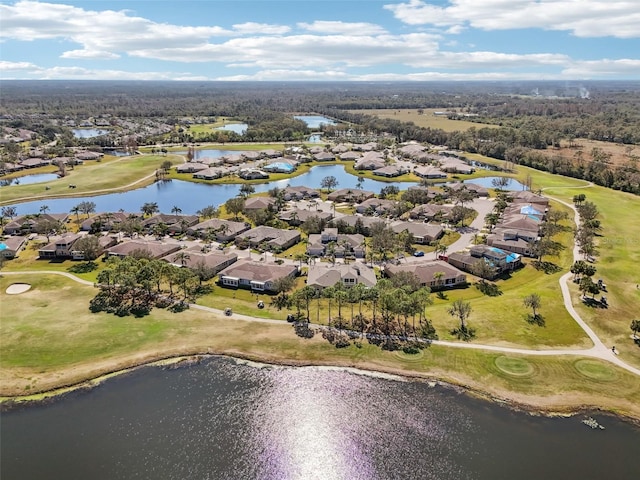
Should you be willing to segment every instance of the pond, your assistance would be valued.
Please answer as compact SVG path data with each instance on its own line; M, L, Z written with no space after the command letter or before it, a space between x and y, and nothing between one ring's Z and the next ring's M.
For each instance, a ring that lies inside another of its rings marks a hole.
M91 128L81 128L79 129L73 129L72 132L75 138L91 138L100 136L108 134L110 130Z
M55 180L59 177L56 173L43 173L41 174L35 174L27 175L10 179L4 179L0 178L0 187L4 187L14 185L23 185L40 183Z
M333 120L327 117L316 115L298 115L293 118L304 121L310 129L315 129L320 128L321 124L331 125L335 125L338 123Z
M323 143L321 134L313 134L308 137L308 143Z
M467 180L466 183L471 183L479 185L486 188L497 188L493 185L493 181L499 179L508 177L492 177L488 177L476 178L471 180ZM526 190L525 185L516 180L512 178L508 178L508 182L505 186L501 186L500 189L508 191L515 191Z
M160 211L168 213L175 206L179 207L183 214L194 214L203 207L210 205L219 205L240 193L241 184L205 184L175 180L166 182L158 182L146 187L126 192L95 196L41 200L15 204L18 215L38 212L43 203L49 206L49 212L60 213L68 212L82 201L91 201L95 203L97 212L115 212L121 209L128 212L137 212L145 202L154 202L158 204ZM274 187L284 188L288 185L295 186L308 186L319 189L323 177L334 176L338 181L338 188L355 188L359 178L346 172L342 164L313 166L307 173L291 178L254 185L256 192L265 192ZM406 182L382 182L364 178L362 188L377 193L385 186L394 185L404 190L414 183Z
M199 158L219 158L224 156L233 155L237 155L243 153L243 151L237 150L206 149L194 149L194 159L196 160ZM181 155L186 155L188 151L178 151L170 153L174 154Z
M248 124L240 123L236 123L234 124L228 124L220 127L216 127L215 130L231 131L236 133L240 135L243 135L246 131L248 127Z

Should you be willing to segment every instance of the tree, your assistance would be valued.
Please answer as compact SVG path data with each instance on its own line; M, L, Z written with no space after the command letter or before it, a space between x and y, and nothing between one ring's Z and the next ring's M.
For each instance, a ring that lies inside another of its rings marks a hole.
M279 310L287 308L291 305L291 301L287 293L294 287L295 283L295 278L290 276L284 276L277 279L273 282L272 290L277 294L272 301L272 305L273 305Z
M539 317L537 311L541 306L541 298L538 294L534 293L524 297L523 301L523 305L528 308L531 308L533 312L533 320L537 320Z
M38 222L36 226L36 232L45 235L48 243L50 240L50 236L61 232L65 230L64 224L57 220L52 220L46 219Z
M75 205L70 211L70 213L72 213L76 215L76 223L80 224L79 219L79 214L81 210L79 205Z
M178 215L183 212L181 208L177 206L173 206L171 210L171 213L177 216Z
M241 186L240 190L240 194L244 197L247 197L255 192L255 188L252 184L245 183Z
M448 309L448 313L452 316L458 317L460 323L459 327L452 330L450 334L457 336L457 338L462 340L467 341L475 337L475 330L468 327L465 323L472 311L471 304L461 299L459 299L454 301L450 308Z
M494 277L496 273L496 269L483 259L479 259L471 265L471 272L475 275L481 278L481 283L485 283L485 279L490 279Z
M94 202L90 201L84 201L79 204L80 210L84 215L90 216L91 213L95 213L96 209L96 205Z
M82 253L84 260L88 261L92 261L98 258L102 250L101 246L100 246L98 237L91 235L86 235L75 242L73 246L73 250L77 251Z
M41 206L39 210L41 214L46 214L46 212L50 209L48 205L45 204Z
M6 207L2 207L0 211L1 213L2 218L8 217L11 221L17 214L17 212L16 207L12 206L4 206Z
M205 219L216 218L219 216L219 209L212 205L207 205L209 206L204 207L196 212L199 216Z
M236 197L228 199L225 203L225 208L227 212L234 215L236 221L240 220L239 219L239 215L244 209L245 201L243 197Z
M493 179L491 183L492 185L495 189L500 190L510 184L510 177L501 176Z
M637 336L640 331L640 320L636 319L635 319L631 321L630 328L631 329L633 333L634 339L637 339Z
M322 188L326 189L328 193L329 192L337 187L338 183L338 181L335 176L325 176L321 181L321 188Z
M586 195L584 194L573 195L573 202L576 206L580 206L586 199Z
M157 203L155 202L147 202L142 205L141 209L140 209L144 216L151 216L159 212L159 208Z

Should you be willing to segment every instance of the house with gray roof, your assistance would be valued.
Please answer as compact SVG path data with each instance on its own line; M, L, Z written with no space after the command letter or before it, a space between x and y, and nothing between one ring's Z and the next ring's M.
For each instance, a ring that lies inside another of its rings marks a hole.
M136 240L127 240L106 250L107 256L116 256L123 258L132 254L138 251L146 253L151 259L159 259L168 255L181 249L181 245L177 243L167 243L155 241L138 239Z
M237 253L225 253L215 250L207 252L203 252L201 247L195 246L187 249L183 249L172 253L160 259L175 266L189 268L191 269L196 268L200 265L204 265L212 270L214 274L218 274L222 270L233 264L237 261Z
M334 192L329 193L327 197L329 201L342 202L353 202L358 203L375 196L374 192L352 188L346 188L333 191Z
M376 285L377 281L376 275L373 269L360 262L356 262L346 265L341 264L337 265L316 264L309 267L307 285L320 290L333 286L340 282L346 287L350 287L361 284L367 287L372 287Z
M250 224L242 222L237 222L223 219L213 218L198 223L188 228L186 233L191 236L203 236L209 231L215 233L215 239L220 242L227 242L232 240L237 236L247 231L251 228Z
M259 262L243 259L238 261L221 271L218 275L220 285L232 288L244 288L259 292L274 292L274 283L279 279L287 276L292 278L298 275L298 268L294 265Z
M443 228L439 225L430 224L421 222L415 222L399 221L390 223L391 228L396 234L407 230L413 237L415 243L422 244L429 244L442 237L444 233Z
M298 226L310 219L310 218L315 217L323 221L327 222L333 218L333 214L331 212L310 210L294 209L290 209L281 212L277 215L279 219L286 222L290 225L294 226Z
M240 240L249 244L253 248L261 247L265 245L276 250L285 250L298 243L301 239L300 231L296 230L285 230L267 226L258 226L243 233L235 238L237 243Z
M402 272L407 272L415 275L419 280L421 285L434 289L450 288L467 284L467 275L459 269L443 261L434 260L436 261L428 261L396 265L388 264L383 271L386 276L391 277Z

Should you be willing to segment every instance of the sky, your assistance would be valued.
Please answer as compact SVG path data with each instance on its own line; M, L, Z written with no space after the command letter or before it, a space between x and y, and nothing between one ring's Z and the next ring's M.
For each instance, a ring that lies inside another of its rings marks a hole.
M287 81L407 81L542 80L640 80L640 0L207 0L86 0L0 1L0 79Z

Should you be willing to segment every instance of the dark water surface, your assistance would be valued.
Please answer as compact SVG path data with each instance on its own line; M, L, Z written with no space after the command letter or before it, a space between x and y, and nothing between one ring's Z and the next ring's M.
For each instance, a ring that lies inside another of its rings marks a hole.
M147 367L109 381L94 390L73 393L50 404L22 408L2 413L1 479L343 479L347 480L402 479L640 479L640 430L611 417L596 417L607 430L592 430L580 422L582 417L549 419L534 417L466 396L447 388L320 368L254 367L223 358L212 358L194 366L171 369Z

